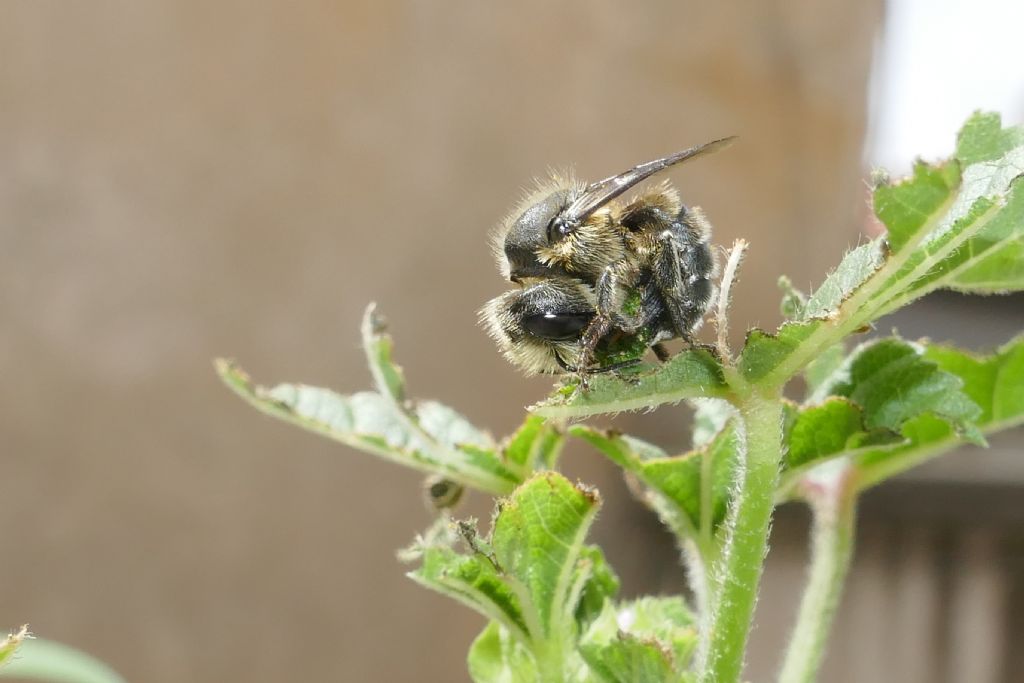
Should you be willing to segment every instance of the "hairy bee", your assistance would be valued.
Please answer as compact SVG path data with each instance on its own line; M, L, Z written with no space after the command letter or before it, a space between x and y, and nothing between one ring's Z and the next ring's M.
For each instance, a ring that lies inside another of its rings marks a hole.
M646 163L589 185L559 176L539 185L501 224L494 245L499 267L506 278L521 286L486 303L480 318L507 358L529 374L574 372L582 376L630 365L651 348L662 361L668 356L660 342L678 337L688 341L699 326L715 292L712 280L717 266L709 243L710 227L700 208L684 206L677 192L666 182L624 204L616 200L626 191L668 167L727 146L732 137L701 145Z

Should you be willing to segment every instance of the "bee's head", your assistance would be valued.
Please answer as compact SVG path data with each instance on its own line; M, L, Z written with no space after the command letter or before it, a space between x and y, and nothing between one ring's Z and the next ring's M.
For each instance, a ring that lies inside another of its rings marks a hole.
M604 265L622 256L622 241L616 231L618 207L613 205L591 208L584 216L572 208L588 190L587 186L563 177L555 176L527 197L503 223L496 237L495 250L503 276L514 282L555 275L594 279Z
M543 279L529 279L524 288L510 291L488 302L480 312L480 320L508 360L529 374L562 372L565 365L575 363L580 347L581 336L596 313L593 291L577 280L562 275Z
M642 164L594 183L584 184L569 178L553 176L550 182L540 184L502 224L495 240L495 249L503 275L514 282L520 282L527 278L554 275L571 275L592 279L597 277L603 267L622 258L624 246L619 233L619 208L613 200L651 176L677 163L720 149L731 142L731 137L684 150L675 154Z
M561 221L573 193L570 182L570 187L542 187L527 199L506 222L501 246L501 254L507 267L506 277L515 283L531 277L543 277L551 274L550 265L541 261L539 254L551 245L551 226ZM559 185L564 184L556 180Z

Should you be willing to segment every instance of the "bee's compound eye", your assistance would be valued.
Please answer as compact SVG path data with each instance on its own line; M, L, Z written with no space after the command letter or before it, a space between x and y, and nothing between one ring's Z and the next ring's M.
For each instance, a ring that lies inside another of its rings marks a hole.
M548 223L547 230L547 238L549 244L553 244L565 238L573 230L573 226L561 215L557 215Z
M561 313L547 312L528 316L523 319L523 327L532 335L539 338L555 341L574 339L579 337L582 332L587 326L593 317L592 313Z

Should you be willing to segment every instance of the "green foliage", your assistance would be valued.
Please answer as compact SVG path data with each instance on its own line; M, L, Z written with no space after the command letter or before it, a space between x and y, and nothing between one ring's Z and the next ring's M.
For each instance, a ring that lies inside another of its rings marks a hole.
M944 345L928 345L923 356L937 365L941 372L952 374L962 382L962 393L979 409L971 428L985 435L1024 424L1024 337L1018 337L990 355L975 355ZM859 488L872 486L959 446L963 440L955 424L932 413L925 413L906 422L900 430L905 442L891 450L868 450L857 457Z
M932 345L927 348L925 357L936 364L943 371L956 375L963 383L963 392L980 410L975 419L979 427L988 430L995 429L1019 422L1024 414L1024 384L1021 380L1024 375L1024 337L1019 337L988 356L967 353L945 345Z
M469 651L468 666L474 681L688 681L735 683L740 677L774 504L792 499L809 503L815 518L811 576L782 673L782 683L813 681L851 555L857 495L867 488L963 444L985 445L986 434L1024 424L1024 336L987 355L976 355L945 345L889 337L847 346L850 337L870 330L882 317L939 288L984 294L1024 291L1024 128L1003 128L997 116L977 113L962 129L953 158L934 164L918 162L909 178L875 187L873 205L887 232L852 249L809 296L781 277L783 324L775 331L751 329L737 358L725 345L725 302L720 307L721 338L717 347L692 346L662 365L642 365L614 374L595 375L586 390L570 377L533 410L516 433L499 443L444 405L409 400L402 372L392 359L392 342L371 306L363 322L363 342L377 390L347 396L304 385L255 386L233 363L218 361L218 371L230 387L259 410L361 450L503 498L486 535L472 521L452 522L443 515L402 557L419 563L411 578L483 614L488 623ZM621 432L575 424L568 433L592 445L626 474L640 494L679 539L694 592L696 615L677 596L617 602L618 581L598 548L584 543L601 503L596 492L555 473L565 434L560 421L685 402L695 408L692 447L667 451ZM783 390L797 377L807 388L800 402L784 399Z
M471 649L470 668L476 681L503 680L501 672L526 670L544 680L571 680L586 667L578 652L578 638L618 590L618 581L598 548L584 545L585 537L601 504L596 491L574 484L555 472L537 473L499 504L490 535L481 537L471 521L456 524L457 533L433 534L404 559L419 559L420 567L409 574L415 581L471 607L492 620ZM462 554L451 547L457 535L468 550Z
M679 597L657 598L647 597L615 606L608 602L603 612L590 626L581 641L580 652L596 679L604 683L631 683L635 681L682 681L697 641L696 622L688 607Z
M515 683L535 683L540 680L535 660L523 639L514 637L508 629L504 628L496 621L491 621L471 645L467 660L470 677L478 683L500 682Z
M861 407L852 401L839 397L830 397L826 402L793 411L791 424L786 432L788 438L782 467L789 470L812 464L840 453L856 450L866 443L889 441L896 436L889 430L868 431Z
M963 381L924 358L919 350L899 339L886 339L870 344L854 353L848 374L849 379L836 385L833 390L836 395L846 397L863 410L864 424L868 429L885 429L896 431L909 419L922 413L929 412L948 421L968 438L979 443L984 442L973 422L980 414L980 408L962 391Z
M627 472L633 475L646 486L647 494L644 499L676 533L696 539L703 532L706 538L724 521L728 496L739 461L741 443L732 424L727 424L706 444L686 453L670 456L656 446L634 438L581 425L573 426L569 434L586 440Z
M663 403L673 403L696 397L715 397L724 395L727 389L721 363L712 350L700 347L684 351L658 368L643 367L625 379L604 375L594 377L588 390L583 392L571 384L557 391L547 400L531 408L535 413L548 418L581 417L605 413L635 410Z
M231 361L220 359L216 361L216 368L223 381L240 396L260 411L349 446L418 470L439 474L468 487L499 495L507 494L536 468L555 466L563 439L559 430L535 417L529 417L523 427L501 447L488 434L476 428L454 410L434 401L413 402L407 398L403 371L392 360L393 344L372 304L365 313L363 324L363 343L377 390L345 396L328 389L298 384L280 384L270 389L253 384L246 373Z

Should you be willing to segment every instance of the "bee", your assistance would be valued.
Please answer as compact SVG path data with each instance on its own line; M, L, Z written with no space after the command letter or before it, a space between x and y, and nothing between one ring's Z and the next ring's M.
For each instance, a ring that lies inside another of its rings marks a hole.
M675 164L722 149L734 139L724 138L657 159L591 184L556 175L529 194L501 224L495 234L494 251L503 277L521 286L488 302L480 312L481 321L508 360L529 374L578 373L584 385L588 374L611 371L637 363L649 348L663 362L669 355L662 342L680 337L689 344L713 298L716 264L710 244L710 225L700 208L684 206L677 191L665 182L623 204L617 199L631 188Z

